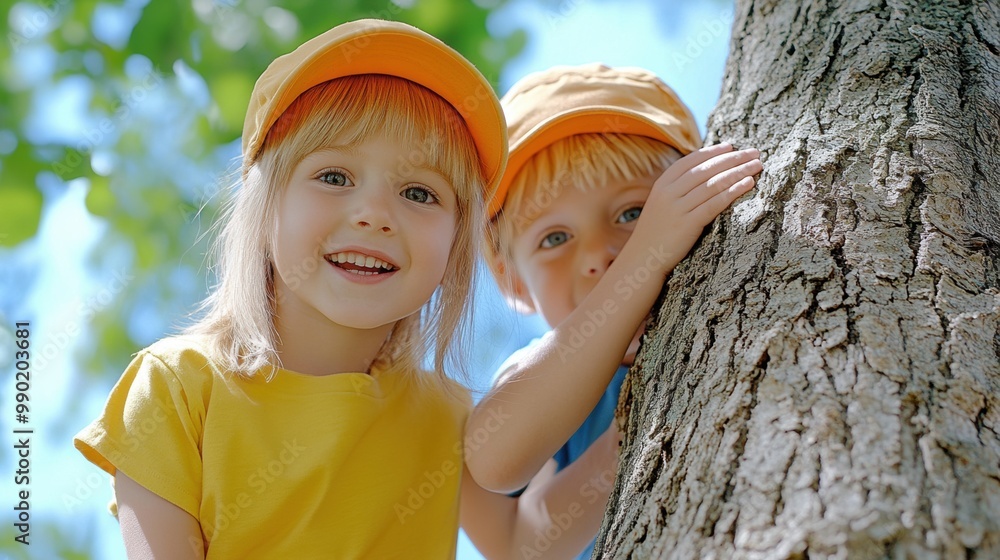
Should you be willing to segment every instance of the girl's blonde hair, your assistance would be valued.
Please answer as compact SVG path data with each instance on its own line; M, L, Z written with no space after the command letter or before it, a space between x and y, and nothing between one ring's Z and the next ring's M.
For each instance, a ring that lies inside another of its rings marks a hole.
M490 267L503 292L509 296L513 272L509 265L511 244L516 236L542 215L555 198L566 188L570 186L586 191L618 182L625 182L662 172L682 155L678 150L664 142L640 135L609 133L586 133L567 137L552 143L532 156L513 178L502 208L489 222L486 233L485 250Z
M443 281L420 311L396 323L372 367L394 366L408 372L419 369L432 350L436 378L444 380L445 361L465 377L462 361L452 356L452 347L465 348L468 335L477 243L476 227L482 219L484 178L475 145L459 113L448 103L428 89L404 79L386 75L368 74L338 78L315 86L299 96L279 118L267 134L259 158L249 168L225 210L215 247L217 286L202 305L203 317L186 332L208 336L211 353L228 369L243 376L280 365L274 319L276 306L272 254L277 206L298 161L314 151L331 146L353 147L379 134L415 148L395 172L402 174L414 166L429 166L449 179L457 195L456 231ZM323 264L321 255L315 255L315 262L300 264L304 274L314 273Z

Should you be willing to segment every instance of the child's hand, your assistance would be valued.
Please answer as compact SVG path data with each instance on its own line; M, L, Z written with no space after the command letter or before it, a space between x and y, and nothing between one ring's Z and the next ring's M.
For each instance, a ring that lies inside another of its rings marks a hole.
M666 232L666 243L658 251L677 255L677 261L684 257L700 236L704 228L738 198L754 187L755 182L752 176L763 171L757 149L734 151L730 144L722 143L695 151L675 162L656 180L636 226L636 234L642 227L646 232L648 239L662 241ZM654 228L660 233L652 233Z

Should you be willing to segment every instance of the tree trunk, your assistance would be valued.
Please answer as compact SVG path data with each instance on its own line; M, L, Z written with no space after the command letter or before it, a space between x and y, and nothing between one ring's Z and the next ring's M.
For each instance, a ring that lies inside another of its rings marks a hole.
M738 0L722 99L709 122L710 138L762 150L765 169L757 190L720 219L669 279L637 364L626 383L618 413L627 434L621 468L596 550L601 558L1000 558L1000 143L1000 6L994 1Z

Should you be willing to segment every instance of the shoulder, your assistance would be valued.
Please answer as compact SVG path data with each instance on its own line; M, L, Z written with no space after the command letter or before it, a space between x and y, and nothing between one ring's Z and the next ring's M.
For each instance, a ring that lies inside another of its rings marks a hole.
M452 402L456 406L464 410L469 410L472 406L472 398L471 393L467 387L456 381L450 378L446 378L440 382L443 390L444 398Z
M192 362L202 362L215 364L215 360L211 358L210 346L207 337L203 335L185 335L169 336L159 340L141 350L138 355L153 356L169 364L186 364Z
M435 406L446 409L458 416L464 418L472 408L472 397L470 391L462 384L446 376L429 371L414 371L409 375L411 389L420 395L424 399Z
M442 375L436 375L432 373L423 374L433 379L432 383L429 387L442 401L450 405L463 409L470 409L472 405L472 397L468 388L462 384L455 380Z
M140 353L167 356L188 353L195 353L207 356L209 346L207 336L201 335L182 334L167 337L160 339L141 350Z
M162 339L139 351L133 359L130 369L139 368L152 375L174 379L186 390L206 390L214 379L223 375L216 362L211 358L205 338L197 335L179 335Z
M504 381L506 377L511 371L512 367L526 360L534 353L536 348L541 342L543 338L535 338L525 346L513 352L498 368L493 376L493 385L495 386Z

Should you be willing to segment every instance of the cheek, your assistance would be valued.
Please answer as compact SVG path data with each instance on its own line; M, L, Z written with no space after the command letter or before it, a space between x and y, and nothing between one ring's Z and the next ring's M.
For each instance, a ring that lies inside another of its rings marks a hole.
M271 232L270 249L271 260L279 271L283 268L284 261L287 259L288 247L291 245L290 240L292 236L288 226L288 220L278 215Z
M428 231L427 239L421 240L426 251L429 266L435 273L436 283L440 284L447 272L449 260L453 257L451 252L469 250L465 247L460 247L456 245L457 226L454 219L449 220L443 220Z
M278 218L273 230L271 247L272 251L272 260L281 268L286 267L290 261L301 258L300 252L302 248L301 240L304 234L302 223L284 216Z
M311 273L322 263L322 248L325 236L330 234L330 221L328 216L324 216L317 207L308 208L302 207L296 212L289 212L295 208L286 204L284 211L276 217L274 226L271 231L270 250L271 261L275 267L275 271L283 276L294 275L302 276L305 271Z
M287 252L290 247L294 247L297 238L301 234L300 230L304 227L309 218L308 215L303 215L303 209L294 193L286 192L281 198L276 212L274 216L274 224L271 241L275 253Z
M564 299L569 293L569 282L566 266L557 260L544 263L534 263L529 266L526 284L534 299L547 304Z
M616 255L622 249L632 234L635 226L635 222L632 222L629 227L618 228L617 230L613 232L609 238L613 240L616 252Z

